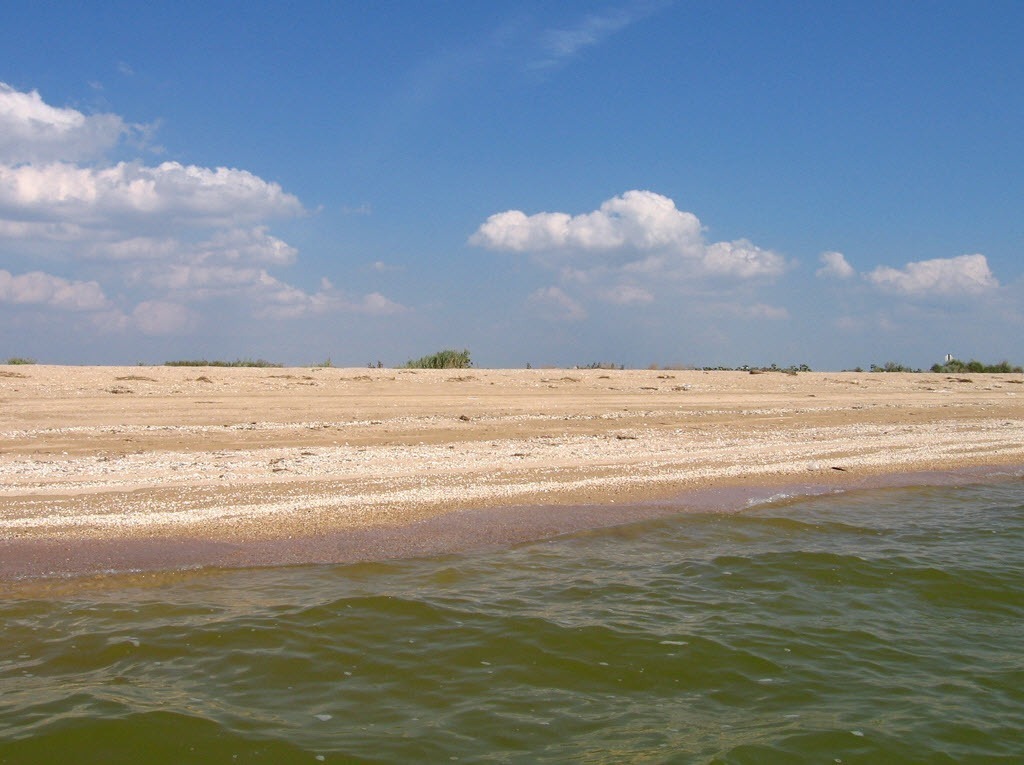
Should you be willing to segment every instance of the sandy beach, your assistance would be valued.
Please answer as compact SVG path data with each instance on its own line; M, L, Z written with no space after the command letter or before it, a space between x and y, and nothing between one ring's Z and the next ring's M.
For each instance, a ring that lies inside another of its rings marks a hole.
M177 367L68 367L0 365L0 578L113 570L347 560L456 549L467 541L501 543L667 511L665 504L647 502L700 493L787 486L859 487L907 473L1024 465L1024 377L1018 374L764 373L657 370L443 370ZM486 531L466 532L468 519L486 519Z

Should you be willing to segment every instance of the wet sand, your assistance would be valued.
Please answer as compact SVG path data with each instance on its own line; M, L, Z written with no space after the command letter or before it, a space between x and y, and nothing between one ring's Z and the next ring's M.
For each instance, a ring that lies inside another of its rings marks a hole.
M712 498L722 508L742 506L744 493L801 485L812 491L875 485L925 471L940 476L986 466L1024 466L1024 377L1018 374L764 373L641 370L439 370L0 366L0 578L213 565L250 565L380 559L508 543L678 511Z

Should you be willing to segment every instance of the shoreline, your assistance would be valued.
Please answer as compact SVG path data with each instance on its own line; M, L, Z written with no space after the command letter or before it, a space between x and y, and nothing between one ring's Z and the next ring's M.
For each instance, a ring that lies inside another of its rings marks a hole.
M199 571L310 565L343 565L483 552L589 531L595 531L685 515L712 513L740 513L754 508L851 493L935 487L962 487L1024 480L1024 463L1008 465L975 465L954 470L935 470L865 475L843 483L737 483L693 489L678 495L622 503L590 504L526 505L458 509L395 525L335 529L318 536L267 538L232 542L203 539L193 535L63 540L48 538L0 539L0 590L94 583L99 579L143 578Z
M994 476L1002 465L1011 478L1024 466L1023 376L867 373L765 373L640 370L396 370L131 367L0 367L0 581L137 569L345 562L445 553L541 538L685 511L698 498L818 486L823 491L906 485L925 476Z

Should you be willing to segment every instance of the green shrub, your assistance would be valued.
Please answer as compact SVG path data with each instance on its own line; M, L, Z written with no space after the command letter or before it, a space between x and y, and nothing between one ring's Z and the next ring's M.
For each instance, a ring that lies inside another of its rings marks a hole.
M37 363L35 359L22 357L11 357L6 360L5 364L10 365L33 365Z
M897 362L890 361L881 366L872 364L870 368L872 372L890 372L894 373L899 372L913 372L920 371L903 365Z
M958 359L952 359L944 364L936 364L931 367L931 372L951 374L968 372L975 373L1024 373L1024 368L1012 365L1007 361L1002 361L996 364L984 364L976 360L965 362Z
M408 361L404 367L408 369L457 369L470 368L472 364L469 350L460 351L447 349L418 359Z

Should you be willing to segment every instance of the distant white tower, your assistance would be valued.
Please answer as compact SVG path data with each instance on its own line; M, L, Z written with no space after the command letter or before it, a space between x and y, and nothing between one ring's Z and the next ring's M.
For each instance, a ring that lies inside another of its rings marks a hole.
M946 354L945 359L945 361L947 364L951 362L954 358L952 354Z

